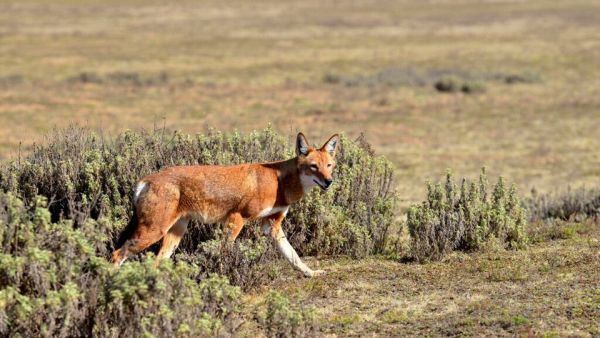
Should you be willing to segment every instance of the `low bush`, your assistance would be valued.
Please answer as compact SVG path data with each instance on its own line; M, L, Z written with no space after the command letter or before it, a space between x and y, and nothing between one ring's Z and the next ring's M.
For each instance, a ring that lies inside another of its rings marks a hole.
M587 189L585 188L573 189L569 187L566 192L558 193L539 194L536 190L533 190L531 195L525 202L529 212L531 222L557 219L565 221L582 221L586 219L600 219L600 189Z
M169 83L169 75L164 71L157 74L142 74L135 72L113 72L102 75L94 72L82 72L77 75L68 78L66 82L73 83L81 83L86 84L90 83L97 84L106 84L126 86L132 86L139 87L143 86L162 85Z
M7 87L11 86L18 85L24 82L24 77L20 74L11 74L13 75L1 76L0 77L0 87Z
M452 250L473 250L481 248L483 244L492 239L501 243L507 248L519 248L525 245L527 241L525 230L526 224L525 212L521 205L514 185L507 188L501 176L490 193L488 186L488 181L484 168L477 183L463 179L458 188L450 172L447 174L445 183L428 184L427 191L427 199L420 204L411 206L408 211L407 218L407 223L411 238L411 255L420 262L440 259Z
M542 78L539 74L529 71L523 73L499 74L498 73L497 78L507 84L515 84L526 83L524 84L538 83L542 82Z
M315 319L314 311L311 309L298 309L291 305L286 297L275 291L270 291L265 298L264 302L257 311L256 316L257 321L268 337L301 337L316 336L318 329Z
M174 264L166 262L158 269L154 268L154 258L128 264L116 271L104 258L97 255L105 250L100 224L90 218L76 230L68 220L52 223L43 198L38 198L29 206L11 194L0 193L0 335L31 337L43 336L62 337L113 337L142 335L160 337L170 337L176 335L199 336L235 332L239 325L239 288L230 286L226 279L215 275L208 276L199 283L195 280L199 267L181 262Z
M440 92L447 92L451 93L462 92L466 94L480 93L486 91L486 85L493 82L500 83L507 85L520 84L532 84L542 82L542 78L538 73L527 71L521 73L489 72L470 71L462 69L438 69L420 70L413 68L387 68L378 71L360 74L355 74L325 73L321 80L325 83L332 85L343 85L349 87L369 87L430 86Z
M457 77L453 76L446 76L441 78L434 83L434 88L438 91L443 92L447 92L452 93L460 91L461 87L461 79Z
M105 287L99 297L92 330L93 336L118 337L148 336L153 337L193 336L209 336L221 334L231 334L236 332L242 319L239 307L240 289L229 285L227 278L213 274L199 283L192 278L197 274L197 266L181 263L164 262L159 269L155 269L153 259L148 259L143 262L134 262L123 266L118 273L110 275L105 282Z
M459 91L467 94L471 94L480 93L485 91L485 86L482 82L470 80L465 80L455 76L446 76L439 79L434 83L434 87L437 91L442 92L454 93Z
M270 128L245 135L237 133L228 134L212 131L207 134L189 135L177 132L171 134L163 130L149 133L126 132L111 140L85 129L71 128L51 135L45 144L35 146L31 154L24 158L5 163L0 169L0 190L11 192L28 203L40 195L47 197L52 221L72 219L74 228L82 227L89 219L98 220L99 239L105 246L104 252L113 250L119 235L131 217L133 188L141 177L168 166L190 164L233 164L245 162L262 162L285 159L293 156L293 146ZM344 254L356 257L383 252L387 244L388 230L395 220L396 198L392 188L392 166L386 159L375 156L364 139L352 141L342 136L342 146L337 155L338 166L335 171L335 183L329 191L324 193L315 189L298 203L292 206L283 226L291 243L301 255L321 255ZM179 250L186 255L204 254L202 271L226 273L234 283L245 286L247 278L235 277L233 271L247 271L256 280L261 280L251 271L268 271L259 267L271 256L262 254L251 258L239 256L242 251L249 255L255 251L266 252L267 248L235 249L236 256L226 265L223 256L211 253L202 243L209 240L220 239L219 226L195 224L184 238ZM241 237L253 240L244 246L262 245L255 224L249 223L242 232ZM230 265L244 262L251 265Z
M265 284L278 275L280 265L271 264L279 255L271 244L269 238L263 237L252 240L248 239L238 239L235 243L231 244L215 239L199 243L196 250L179 254L176 259L201 267L195 275L194 278L199 281L214 273L227 276L232 284L240 287L246 291Z
M536 243L552 240L568 239L575 238L580 235L587 234L597 229L597 225L592 218L584 221L576 222L566 221L558 219L554 219L550 220L546 220L541 222L533 222L529 228L528 234L531 242Z

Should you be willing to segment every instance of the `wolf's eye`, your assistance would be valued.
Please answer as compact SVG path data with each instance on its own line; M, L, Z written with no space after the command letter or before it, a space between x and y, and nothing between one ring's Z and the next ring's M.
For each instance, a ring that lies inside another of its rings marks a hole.
M311 164L310 166L311 170L316 171L318 170L318 166L315 164Z
M327 163L327 166L328 168L333 166L332 165L330 162L328 165Z

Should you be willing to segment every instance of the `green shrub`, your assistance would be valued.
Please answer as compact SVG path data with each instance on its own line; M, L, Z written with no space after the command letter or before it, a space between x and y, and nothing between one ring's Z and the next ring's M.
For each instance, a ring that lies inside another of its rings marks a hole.
M96 221L90 220L75 230L70 221L50 222L50 214L43 198L36 198L34 203L27 205L9 193L0 193L0 336L19 336L86 337L90 336L111 337L147 335L168 337L178 335L198 336L212 334L232 333L238 328L240 288L230 286L226 279L215 275L207 276L199 283L195 280L199 267L181 262L174 264L166 262L157 269L153 267L154 259L130 263L117 270L96 253L103 253L103 235L97 231L100 227ZM99 248L93 243L100 243Z
M453 250L472 250L481 248L484 243L493 238L508 248L519 248L525 245L527 241L525 231L526 223L524 210L521 205L514 185L507 189L502 177L499 178L490 195L484 168L477 183L463 179L459 189L454 181L451 172L447 174L445 183L428 184L427 200L418 205L411 206L408 211L407 223L411 237L412 255L419 261L426 261L439 259Z
M434 83L434 87L437 91L442 92L454 93L459 91L468 94L473 94L478 93L485 92L485 85L480 81L462 79L456 76L445 76L442 77Z
M82 72L74 76L68 78L66 82L75 84L78 83L86 84L91 83L99 85L104 84L127 86L134 86L138 87L142 86L163 85L169 83L169 74L163 71L157 74L142 74L135 72L114 72L101 75L94 72Z
M267 295L264 302L257 312L256 315L259 325L264 331L268 337L300 337L315 336L318 330L316 324L314 312L312 309L297 309L291 306L287 298L275 291L270 291Z
M94 319L93 336L120 337L146 336L153 337L198 336L216 335L222 333L232 334L238 326L233 324L240 319L239 306L240 289L230 286L226 278L216 275L212 275L198 283L192 277L197 274L197 267L181 262L174 264L170 262L164 262L159 269L155 269L153 259L148 259L143 262L134 262L123 266L118 273L113 274L105 281L106 285L99 299L98 306Z
M234 245L223 246L220 226L202 224L192 226L182 242L175 263L166 262L157 270L151 266L154 260L140 255L117 270L112 269L107 259L130 216L133 186L139 178L167 166L187 164L228 164L277 160L293 156L292 146L270 129L245 135L235 133L227 135L213 131L206 135L167 134L164 130L151 133L127 132L109 140L83 129L71 128L52 135L45 144L35 146L30 156L2 164L0 171L0 335L33 336L124 336L135 335L158 336L197 336L234 334L243 318L239 316L237 299L240 290L229 285L226 280L210 273L218 272L243 289L250 289L277 275L277 266L270 263L277 256L268 238L261 237L255 224L248 224L241 237ZM343 146L339 151L336 184L326 193L314 190L302 201L292 207L284 226L290 240L301 254L346 254L358 257L385 250L396 207L396 198L391 188L393 169L388 161L374 155L363 138L353 141L343 138ZM267 321L273 323L273 332L305 333L312 330L307 317L290 312L286 316L272 303ZM277 322L292 324L292 330L277 326Z
M10 332L15 335L30 336L48 335L53 336L62 336L83 335L85 321L93 313L95 301L86 302L86 294L93 295L97 294L101 287L101 280L96 277L106 273L106 263L104 259L94 259L94 247L81 231L73 229L70 222L51 223L49 211L44 208L44 199L38 199L27 208L20 200L9 194L0 193L0 319L0 336ZM93 222L89 222L85 228L90 235L95 236ZM92 278L81 278L82 275L93 276Z
M528 234L531 242L536 243L552 240L568 239L575 238L581 235L588 234L599 226L593 220L589 219L582 222L577 222L565 221L558 219L553 219L551 220L546 220L542 222L533 222L529 228Z
M185 252L177 256L178 259L201 267L193 277L199 281L214 273L227 276L232 284L240 287L244 290L249 290L266 283L274 278L277 274L277 266L270 264L275 258L279 257L279 253L274 249L270 242L270 238L262 237L254 240L246 239L239 239L233 244L227 243L220 240L208 240L198 244L197 249L191 252Z
M6 163L0 169L0 190L11 192L28 203L40 195L47 197L52 221L72 219L74 228L81 228L89 219L98 220L99 239L94 242L95 246L104 245L102 253L113 250L119 235L131 217L133 188L139 178L168 166L191 164L235 164L245 162L262 162L285 159L293 156L293 146L270 128L244 135L238 133L226 134L211 130L207 135L190 135L177 132L170 134L163 130L150 133L126 132L109 140L85 129L71 128L51 135L45 144L35 146L31 154L24 158ZM374 155L363 138L353 142L342 136L342 146L337 155L338 166L335 171L336 181L326 194L315 189L300 202L292 206L283 226L291 243L301 255L319 255L346 254L356 257L383 252L387 244L388 230L395 218L396 198L391 186L393 169L389 161ZM202 254L208 257L191 260L200 265L202 271L225 273L233 282L245 288L251 287L252 281L264 280L266 276L258 277L255 273L269 271L263 265L275 255L264 255L259 259L247 259L240 253L268 249L256 247L251 250L234 249L235 256L226 257L207 251L202 242L221 238L218 226L195 224L181 243L179 251L188 256ZM249 223L242 232L241 238L252 239L244 246L261 245L255 223ZM249 275L240 275L245 270Z
M440 92L447 92L452 93L457 92L461 90L461 84L462 80L459 78L455 76L444 76L435 82L434 85L435 89Z
M510 85L515 84L526 83L524 84L538 83L542 82L542 78L540 74L529 71L522 73L500 74L497 77L505 83Z
M464 93L469 94L482 93L486 91L486 87L485 86L482 82L472 81L465 81L462 85L460 90Z

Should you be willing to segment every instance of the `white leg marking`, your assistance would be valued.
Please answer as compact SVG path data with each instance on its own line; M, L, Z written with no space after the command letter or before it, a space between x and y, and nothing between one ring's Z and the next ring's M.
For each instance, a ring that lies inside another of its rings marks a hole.
M174 252L175 248L172 248L164 254L163 258L165 259L169 259L172 255Z
M302 261L281 230L280 230L275 239L277 246L279 250L293 267L298 270L302 272L305 276L310 277L314 276L315 272L305 265Z

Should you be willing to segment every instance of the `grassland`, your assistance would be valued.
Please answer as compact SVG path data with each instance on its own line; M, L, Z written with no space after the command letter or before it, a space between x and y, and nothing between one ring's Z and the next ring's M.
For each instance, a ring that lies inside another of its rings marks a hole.
M145 129L164 126L194 133L212 127L225 131L262 129L269 123L286 135L301 130L315 141L339 130L354 138L364 133L376 152L390 158L396 166L396 182L403 207L424 197L424 180L438 178L449 167L459 175L476 176L482 166L488 166L490 176L503 175L517 183L523 196L533 187L545 192L578 185L598 186L600 174L600 6L597 1L350 1L181 1L167 4L156 1L37 1L0 2L0 159L25 153L49 131L75 123L110 134L127 129ZM261 290L244 296L249 306L261 301L267 288L282 288L296 303L316 307L323 332L335 335L558 335L598 335L599 235L597 224L587 224L586 230L562 240L538 243L526 251L459 254L437 264L400 264L380 257L359 261L326 258L309 264L322 264L330 273L322 279L300 280L291 271ZM445 75L482 83L486 91L474 94L437 92L432 83ZM506 80L511 77L522 78L516 83Z
M224 130L251 130L271 123L282 132L306 131L310 137L321 137L335 130L357 136L364 132L377 151L389 157L397 165L399 191L407 203L422 196L422 182L429 178L437 178L447 167L465 175L475 175L483 164L489 166L494 174L503 173L527 190L534 186L541 190L597 182L600 165L600 95L600 23L594 15L600 8L595 1L507 1L489 2L467 1L361 1L344 4L334 1L177 2L171 3L126 1L97 3L76 1L0 3L0 155L4 157L16 156L20 145L23 152L51 129L77 123L108 132L162 126L194 132L214 127ZM509 85L497 80L485 80L486 92L478 95L438 94L431 85L412 85L415 75L436 72L469 72L471 76L487 79L497 74L534 74L537 82ZM393 86L368 80L350 86L323 81L327 75L368 78L387 70L398 70Z
M439 263L424 264L398 264L389 260L373 258L358 262L351 260L324 260L319 263L328 268L330 273L319 279L298 279L294 277L281 278L268 287L284 290L285 294L307 307L315 306L323 334L335 334L339 336L521 336L548 337L600 335L600 274L600 246L598 225L580 226L567 238L552 242L539 243L524 251L491 251L474 254L456 254ZM250 304L254 298L248 295Z

